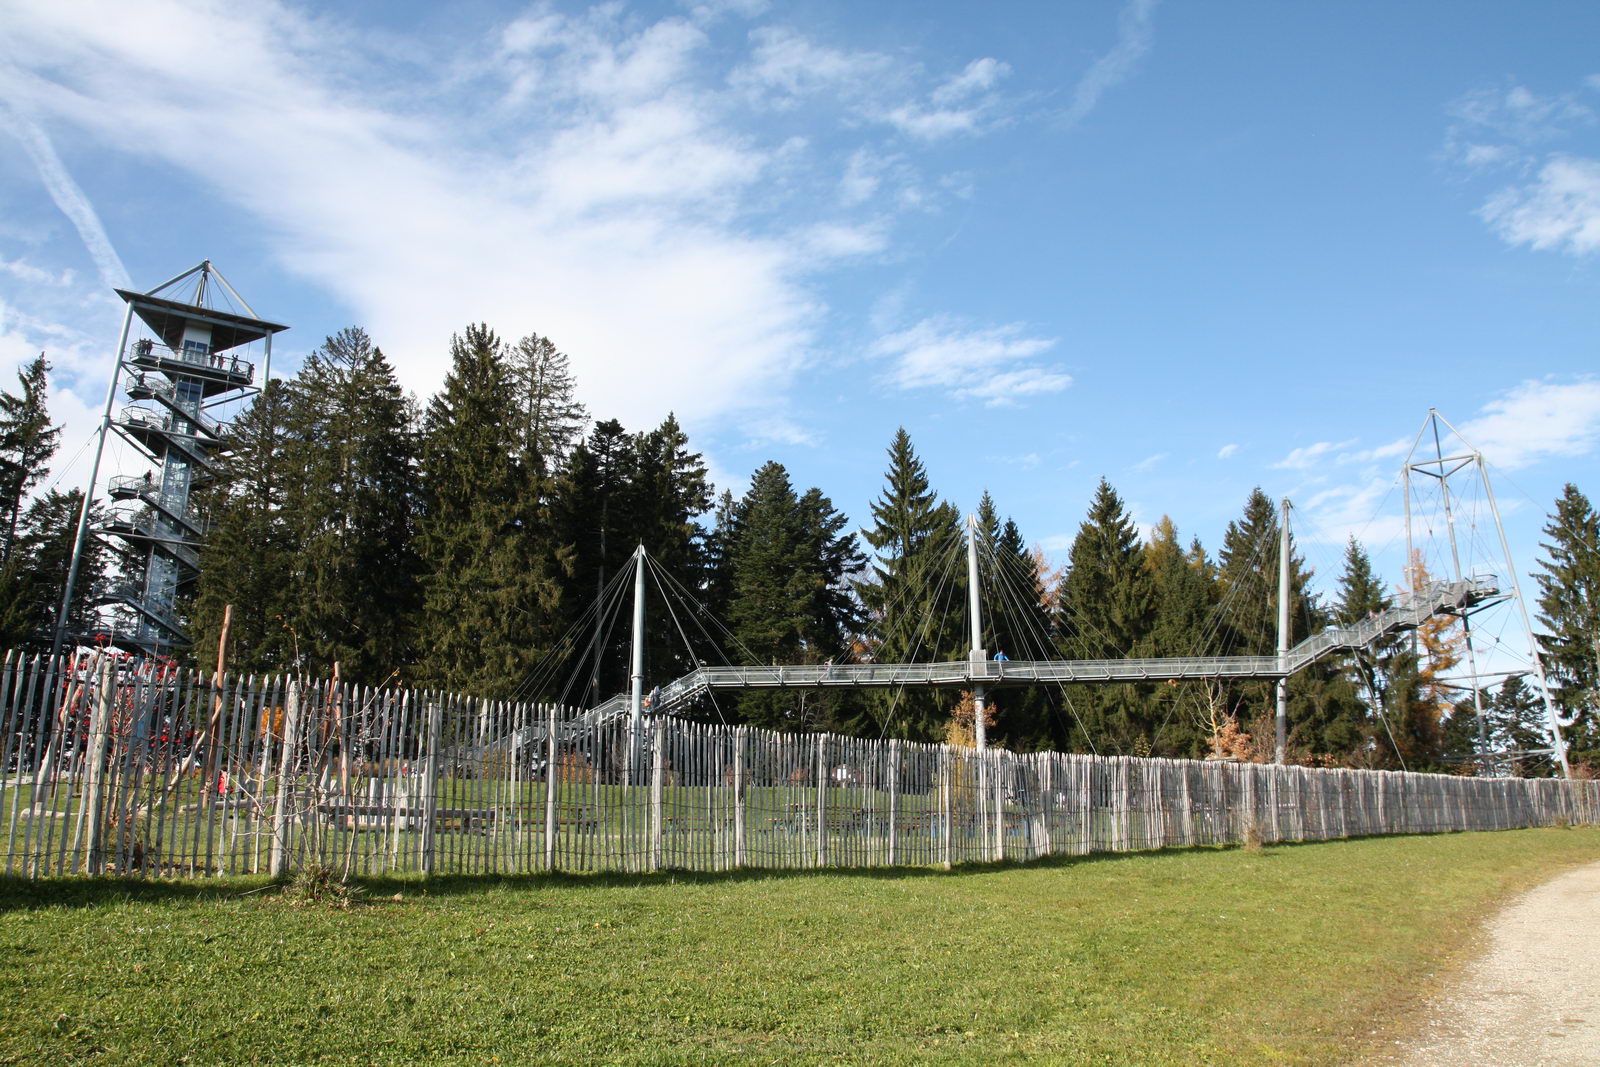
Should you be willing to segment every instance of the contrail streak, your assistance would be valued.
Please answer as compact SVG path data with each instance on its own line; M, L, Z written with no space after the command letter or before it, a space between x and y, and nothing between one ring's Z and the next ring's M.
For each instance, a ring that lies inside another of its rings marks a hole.
M105 283L113 288L131 288L131 279L89 200L67 171L46 134L39 125L12 106L0 101L0 124L15 136L38 170L40 178L56 205L74 225Z
M1074 91L1073 100L1063 119L1064 126L1074 126L1092 111L1103 94L1128 76L1137 62L1149 48L1154 9L1158 0L1131 0L1121 16L1119 39L1113 48L1094 63L1079 81Z

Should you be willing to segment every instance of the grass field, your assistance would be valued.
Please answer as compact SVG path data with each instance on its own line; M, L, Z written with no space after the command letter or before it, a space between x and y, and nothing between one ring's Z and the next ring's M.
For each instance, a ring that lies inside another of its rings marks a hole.
M1600 860L1600 829L1548 830L1352 840L1309 845L1112 855L1023 866L708 876L668 875L368 882L365 901L345 910L299 904L263 883L0 882L0 1063L327 1063L372 1064L818 1062L1284 1063L1357 1063L1373 1032L1397 1024L1468 944L1476 924L1509 894L1577 863Z

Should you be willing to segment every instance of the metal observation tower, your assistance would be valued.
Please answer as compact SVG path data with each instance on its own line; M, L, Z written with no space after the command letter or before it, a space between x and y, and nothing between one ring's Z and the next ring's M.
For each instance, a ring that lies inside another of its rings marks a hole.
M288 327L260 319L208 260L146 292L114 290L128 304L89 485L63 603L69 604L87 529L89 506L110 429L131 443L152 469L140 474L111 476L105 490L114 503L97 534L121 538L140 562L102 600L132 611L133 632L116 634L117 641L155 655L186 642L185 627L175 607L199 573L199 544L206 531L191 503L191 492L214 477L217 457L228 449L228 425L216 412L254 394L257 358L270 373L272 336ZM114 410L120 380L132 405Z

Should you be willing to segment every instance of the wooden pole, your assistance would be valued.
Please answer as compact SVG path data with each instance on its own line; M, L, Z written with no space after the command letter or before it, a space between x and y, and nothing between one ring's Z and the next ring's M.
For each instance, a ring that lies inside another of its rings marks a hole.
M427 705L424 741L425 747L425 767L422 788L422 811L419 865L422 874L427 877L433 873L435 862L435 831L438 803L438 781L440 765L440 744L442 724L442 705L436 698Z
M734 804L734 861L736 866L742 867L748 865L747 836L747 817L745 775L745 750L748 734L745 727L741 726L733 730Z
M281 741L272 827L272 842L269 860L269 873L275 880L287 877L289 864L289 832L292 799L294 794L294 767L300 724L300 694L298 682L290 681L283 721L283 736Z
M552 703L549 707L547 723L546 786L545 809L545 866L548 871L555 872L557 863L556 852L558 808L559 771L557 731L558 727L558 705Z
M97 672L95 712L92 719L85 760L85 832L87 836L87 872L91 875L102 874L103 864L105 790L105 767L110 738L110 725L114 680L111 656L104 656L99 663Z
M663 867L664 835L664 762L663 739L664 717L658 716L651 720L653 748L652 769L650 787L650 869L659 870Z

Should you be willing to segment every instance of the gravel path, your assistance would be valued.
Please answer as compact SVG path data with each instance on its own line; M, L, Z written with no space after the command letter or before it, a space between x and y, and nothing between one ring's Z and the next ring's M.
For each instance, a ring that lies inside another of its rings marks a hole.
M1414 1036L1380 1061L1412 1067L1471 1065L1478 1067L1544 1067L1548 1065L1600 1065L1600 863L1567 873L1521 896L1490 923L1486 931L1486 952L1468 966L1457 983L1436 996L1428 1007L1429 1019Z

